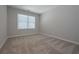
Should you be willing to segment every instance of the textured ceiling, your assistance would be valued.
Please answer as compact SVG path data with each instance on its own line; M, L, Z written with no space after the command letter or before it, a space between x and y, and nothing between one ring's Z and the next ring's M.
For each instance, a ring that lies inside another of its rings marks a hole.
M11 5L11 7L12 7L24 10L29 10L29 11L41 14L49 10L57 7L57 5Z

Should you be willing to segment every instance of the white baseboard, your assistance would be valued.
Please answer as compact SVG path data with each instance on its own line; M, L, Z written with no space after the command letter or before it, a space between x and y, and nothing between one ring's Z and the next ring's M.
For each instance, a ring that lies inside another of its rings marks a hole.
M75 44L79 45L79 42L75 41L73 41L63 38L56 36L45 33L33 33L29 34L28 35L26 34L18 35L8 36L8 38L10 38L22 36L27 36L31 35L38 34L46 35L47 36L56 38L62 40Z
M1 40L0 49L1 49L5 43L7 39L6 37L5 40L4 38L2 42Z
M55 38L66 41L74 44L79 45L79 42L75 41L73 41L63 38L56 36L45 33L39 33L43 35L44 35Z
M18 35L8 36L8 38L11 38L23 36L27 36L37 34L39 33L32 33L30 34L24 34Z

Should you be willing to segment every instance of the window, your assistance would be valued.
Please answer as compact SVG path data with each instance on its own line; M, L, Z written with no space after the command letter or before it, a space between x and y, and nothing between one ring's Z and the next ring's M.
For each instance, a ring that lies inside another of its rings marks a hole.
M17 25L18 29L34 29L35 27L35 16L30 16L19 14L18 15L18 22L17 20L18 24Z
M34 28L35 28L35 17L33 16L28 16L28 20L29 18L28 23L28 28L31 28L29 29Z

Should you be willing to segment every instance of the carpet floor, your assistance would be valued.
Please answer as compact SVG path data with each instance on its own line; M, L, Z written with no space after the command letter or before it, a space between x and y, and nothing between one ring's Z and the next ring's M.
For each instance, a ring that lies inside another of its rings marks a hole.
M54 40L53 38L42 35L31 35L31 36L15 37L15 38L11 38L7 40L7 42L5 43L5 45L2 47L2 49L1 49L1 53L3 53L3 54L50 54L53 53L53 54L58 54L58 53L61 53L56 50L50 44L47 44L50 43L51 40ZM49 40L50 40L50 41ZM47 41L48 41L48 42Z
M40 35L34 35L26 36L11 38L9 38L6 42L2 48L0 53L5 54L61 54L61 52L60 52L53 47L54 44L55 46L59 45L58 48L62 48L60 50L70 46L72 46L72 44L68 43L70 44L66 43L68 44L62 44L64 43L61 44L62 41L58 40L57 40L54 38L42 35L38 34ZM65 41L63 41L63 42L64 42Z

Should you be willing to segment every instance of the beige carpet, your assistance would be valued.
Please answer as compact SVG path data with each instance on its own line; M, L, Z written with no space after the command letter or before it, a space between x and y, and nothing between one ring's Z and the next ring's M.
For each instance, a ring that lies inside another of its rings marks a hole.
M72 44L71 43L68 43L66 44L66 42L57 39L49 37L43 35L31 35L31 36L15 37L15 38L11 38L7 40L7 42L5 43L5 45L3 46L1 50L1 53L4 53L4 54L59 54L62 53L63 49L68 49L68 47L75 46ZM62 42L64 42L63 44ZM58 47L58 50L57 50ZM62 43L62 44L61 43Z

